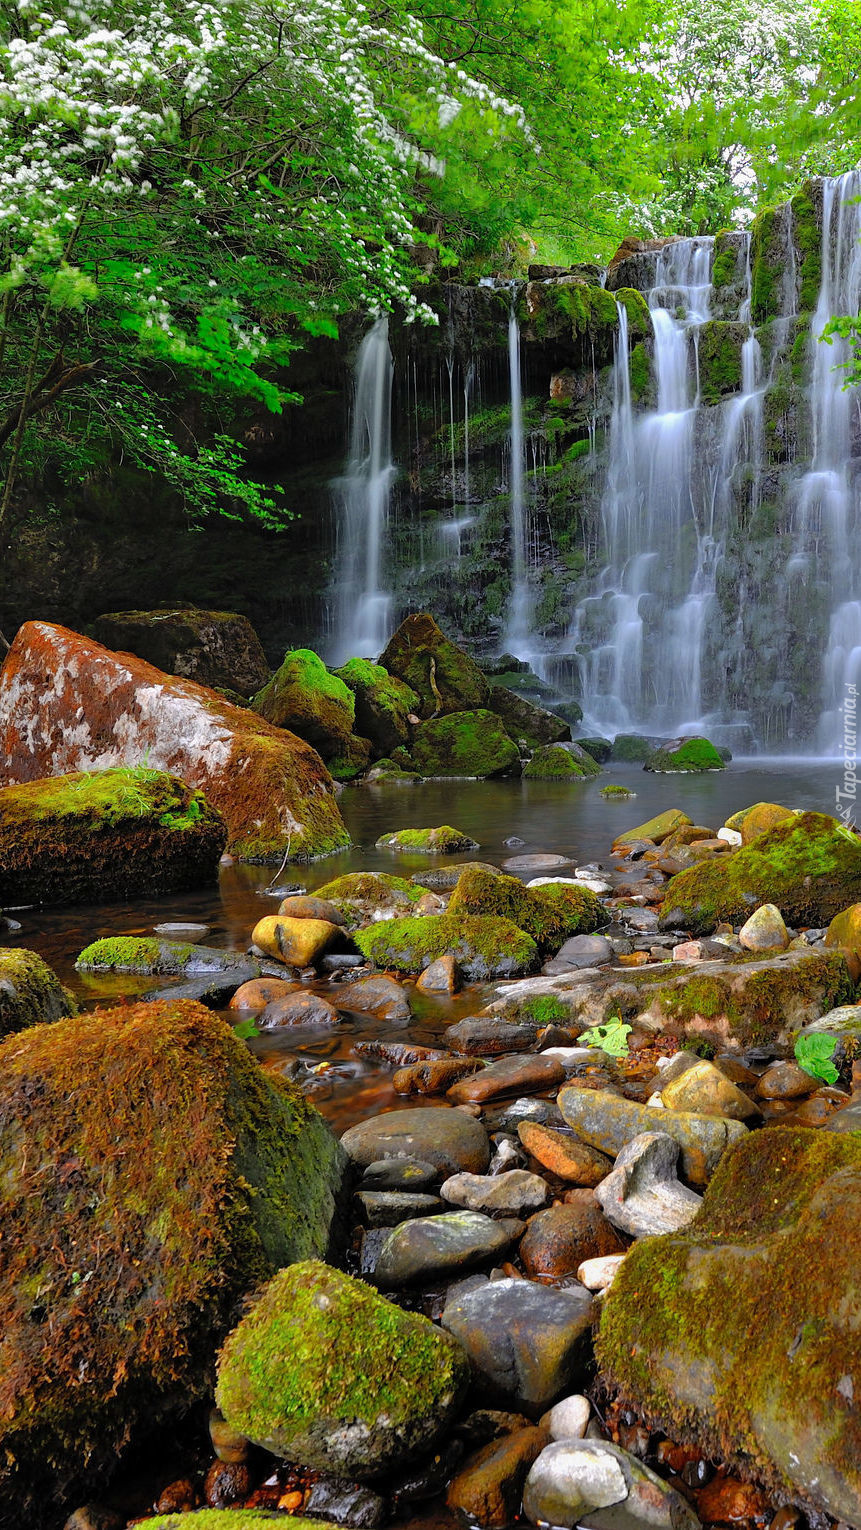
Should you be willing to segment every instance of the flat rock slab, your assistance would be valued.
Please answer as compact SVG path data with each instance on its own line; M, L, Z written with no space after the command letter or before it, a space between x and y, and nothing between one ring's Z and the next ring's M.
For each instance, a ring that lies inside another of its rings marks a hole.
M595 1091L569 1087L560 1092L558 1104L566 1121L586 1143L614 1157L635 1137L648 1132L666 1132L679 1143L681 1150L681 1173L691 1185L702 1187L707 1183L727 1148L747 1136L747 1130L743 1123L716 1117L649 1107L625 1099L608 1091Z
M577 935L564 942L556 956L544 964L543 974L551 976L574 970L599 966L612 963L615 956L614 948L606 937L599 935Z
M539 1055L525 1055L499 1058L476 1075L453 1086L448 1092L448 1096L455 1104L480 1103L525 1090L545 1090L563 1082L566 1077L564 1067L556 1058Z
M431 1164L449 1175L462 1171L484 1173L490 1161L490 1146L488 1136L482 1124L466 1113L444 1107L428 1107L388 1112L359 1123L347 1131L341 1139L343 1147L353 1161L364 1167L384 1158L417 1159Z
M678 1143L667 1134L655 1132L636 1137L622 1149L611 1172L597 1188L596 1196L608 1220L624 1233L635 1238L676 1232L690 1224L703 1206L703 1198L679 1182L676 1171L680 1148Z
M375 1279L380 1286L390 1289L402 1285L460 1273L499 1256L510 1247L512 1240L511 1230L486 1216L467 1210L407 1221L391 1231L382 1247L375 1269Z
M530 872L539 873L545 870L553 870L558 867L570 866L574 864L572 859L559 854L547 853L533 853L508 858L502 864L502 869L508 872Z
M441 1324L460 1340L487 1391L502 1404L533 1413L542 1411L584 1379L594 1300L580 1285L559 1291L524 1280L507 1279L491 1282L446 1304Z
M446 1202L493 1216L525 1216L543 1207L550 1198L549 1188L542 1178L525 1170L515 1168L501 1174L487 1176L462 1173L448 1178L440 1187L440 1194Z
M372 1229L393 1227L409 1219L432 1216L445 1211L445 1206L439 1196L418 1192L391 1190L370 1190L360 1189L356 1194L356 1199L359 1203L367 1226Z
M672 1530L698 1530L699 1520L679 1493L630 1454L607 1441L574 1439L555 1442L545 1448L530 1470L524 1490L523 1511L533 1523L588 1530Z
M508 1022L501 1018L490 1016L467 1017L448 1027L442 1036L443 1043L453 1051L468 1055L497 1056L509 1053L529 1050L537 1041L539 1028L536 1024Z

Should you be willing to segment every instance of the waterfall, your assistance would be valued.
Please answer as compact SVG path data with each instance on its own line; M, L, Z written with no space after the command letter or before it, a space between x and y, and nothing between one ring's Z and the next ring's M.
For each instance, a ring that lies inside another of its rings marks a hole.
M338 544L334 585L335 627L329 662L339 665L352 655L376 657L388 641L391 597L382 588L383 543L392 484L396 471L391 459L391 407L393 364L389 343L387 315L379 318L362 341L356 361L354 400L347 467L344 476L333 485L339 509Z
M528 512L525 499L524 478L524 442L520 353L520 334L515 302L512 301L508 327L508 347L511 419L510 428L510 471L509 476L512 591L504 639L504 648L522 658L529 657L531 604L528 580L527 548L528 544Z

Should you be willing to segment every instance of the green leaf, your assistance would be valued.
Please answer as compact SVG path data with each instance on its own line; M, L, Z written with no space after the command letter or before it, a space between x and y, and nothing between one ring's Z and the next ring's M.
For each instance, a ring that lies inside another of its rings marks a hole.
M238 1038L248 1040L253 1039L259 1036L260 1032L254 1020L250 1018L241 1021L233 1027L234 1033Z
M837 1038L818 1033L799 1036L795 1043L795 1057L799 1066L812 1077L820 1079L832 1084L838 1080L840 1074L833 1061L833 1057L837 1044Z
M599 1048L612 1057L628 1056L628 1043L627 1038L633 1028L616 1016L609 1019L606 1023L598 1025L582 1033L578 1039L578 1044Z

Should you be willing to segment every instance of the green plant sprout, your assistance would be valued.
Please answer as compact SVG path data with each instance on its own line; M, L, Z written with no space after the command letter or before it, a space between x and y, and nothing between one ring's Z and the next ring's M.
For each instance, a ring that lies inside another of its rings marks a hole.
M628 1036L633 1028L618 1016L611 1016L606 1023L598 1025L580 1034L578 1043L587 1046L601 1048L609 1057L623 1057L628 1055Z
M796 1040L794 1050L796 1061L803 1070L811 1076L832 1084L838 1080L839 1072L832 1059L837 1045L836 1038L819 1033L800 1035Z

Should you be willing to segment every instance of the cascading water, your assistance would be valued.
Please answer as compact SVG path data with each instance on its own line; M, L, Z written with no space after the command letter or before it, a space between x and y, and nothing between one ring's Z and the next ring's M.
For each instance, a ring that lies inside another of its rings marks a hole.
M356 363L355 394L347 471L334 485L339 508L337 574L334 590L335 627L329 662L339 665L352 655L377 657L389 637L391 597L383 589L383 543L392 483L396 473L391 454L391 408L393 365L388 333L388 317L380 316L361 343Z
M528 579L527 549L528 545L528 509L525 498L524 471L525 446L524 441L519 325L515 306L512 302L508 328L508 348L511 420L510 427L510 467L509 476L512 592L504 639L504 648L524 659L530 656L531 601Z

